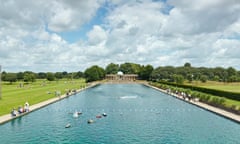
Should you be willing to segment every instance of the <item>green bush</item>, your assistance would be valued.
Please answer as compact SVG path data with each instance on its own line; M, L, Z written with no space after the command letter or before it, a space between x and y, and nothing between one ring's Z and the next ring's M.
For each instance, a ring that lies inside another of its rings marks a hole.
M239 106L234 105L233 106L232 104L231 109L236 110L240 109L237 107Z
M216 97L212 97L212 99L210 101L211 104L218 106L224 106L225 99L223 98Z

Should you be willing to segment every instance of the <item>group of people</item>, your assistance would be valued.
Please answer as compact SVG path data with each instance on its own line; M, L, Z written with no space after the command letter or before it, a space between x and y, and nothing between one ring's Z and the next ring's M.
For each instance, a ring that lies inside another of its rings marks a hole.
M24 107L20 106L19 106L17 110L14 108L12 109L11 114L13 116L17 116L17 114L21 114L27 112L29 112L29 104L27 101L24 105Z
M172 91L171 89L167 89L166 92L169 94L174 94L183 99L188 101L189 99L189 101L192 100L193 97L189 94L184 92L180 92L176 90L177 91Z

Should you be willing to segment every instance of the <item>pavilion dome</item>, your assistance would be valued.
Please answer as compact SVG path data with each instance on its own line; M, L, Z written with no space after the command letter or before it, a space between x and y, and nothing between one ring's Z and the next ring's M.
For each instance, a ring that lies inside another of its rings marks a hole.
M117 74L118 75L123 75L123 72L122 71L118 71Z

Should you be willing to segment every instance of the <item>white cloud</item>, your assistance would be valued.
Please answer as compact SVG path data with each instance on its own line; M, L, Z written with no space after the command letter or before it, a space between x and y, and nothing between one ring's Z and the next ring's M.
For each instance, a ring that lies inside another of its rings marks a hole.
M97 25L93 26L93 29L89 32L87 34L89 42L89 44L94 45L94 44L98 44L102 42L105 42L107 38L107 32L101 27Z
M49 21L48 25L49 29L53 31L60 32L68 30L68 31L71 30L77 29L85 23L90 21L92 17L96 15L95 14L97 10L100 6L100 2L98 1L93 0L83 1L69 0L71 1L66 0L62 0L59 2L60 1L55 1L51 4L51 8L50 15L48 15L49 19Z
M166 30L169 30L167 34L171 34L175 32L183 34L195 34L204 33L217 32L222 31L230 25L239 19L240 13L240 1L232 0L227 1L225 0L204 0L198 1L186 0L182 1L176 0L170 0L167 2L175 7L172 10L165 25L164 25Z
M95 64L105 66L111 62L117 63L132 62L143 64L151 64L155 66L166 65L182 65L186 62L190 62L194 66L233 66L239 69L238 63L240 63L239 53L240 41L240 1L232 0L203 0L199 1L185 0L168 0L167 3L149 0L136 1L114 0L92 0L86 1L62 0L46 1L48 0L34 1L25 0L19 1L6 1L0 0L0 60L4 69L11 71L22 71L26 70L39 71L76 71L83 70L88 67ZM80 34L76 36L83 37L77 42L69 42L63 33L71 31ZM170 9L169 13L165 12ZM83 26L87 24L87 28Z

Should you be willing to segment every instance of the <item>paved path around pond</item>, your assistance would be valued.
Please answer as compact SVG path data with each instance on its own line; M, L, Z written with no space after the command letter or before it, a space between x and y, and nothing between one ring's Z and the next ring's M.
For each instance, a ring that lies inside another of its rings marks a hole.
M84 88L80 89L75 92L73 92L68 95L65 94L54 98L52 98L48 100L38 103L39 104L30 105L29 110L30 108L30 112L27 112L19 115L18 113L17 116L13 117L12 118L11 114L7 114L2 116L0 116L0 125L17 118L23 116L32 112L48 105L56 102L63 99L73 95L76 93L80 92L86 89L97 85L98 84L100 83L91 83L90 85Z
M174 97L189 103L197 106L209 111L221 116L225 117L225 118L229 119L238 123L240 123L240 115L235 114L224 110L216 107L211 106L207 104L197 101L193 101L185 100L181 97L173 93L169 93L165 90L152 86L148 84L145 84L145 85L160 91L164 93L168 94Z

